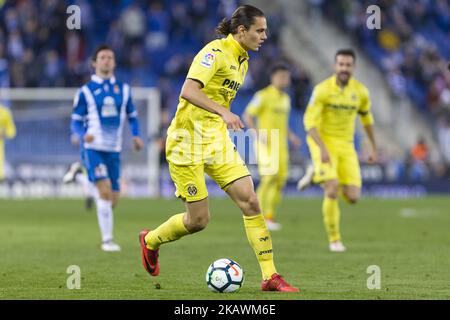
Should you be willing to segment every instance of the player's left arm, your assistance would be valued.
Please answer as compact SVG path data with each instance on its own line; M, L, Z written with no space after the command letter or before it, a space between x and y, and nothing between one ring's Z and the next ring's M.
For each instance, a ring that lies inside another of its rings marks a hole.
M370 142L371 148L368 159L368 163L372 164L377 161L377 150L373 123L374 125L374 121L373 116L371 110L371 104L368 90L364 87L362 100L360 108L358 112L360 116L360 119L368 138Z
M290 142L291 142L293 146L296 150L300 148L301 144L301 140L299 136L293 131L290 129L288 129L288 138Z
M88 112L87 109L87 102L84 94L81 88L75 94L70 126L71 134L71 140L73 144L77 144L82 143L83 139L85 139L86 134L84 124L84 122ZM87 139L88 140L93 141L93 136Z
M126 107L126 111L128 120L133 138L133 144L134 150L138 151L144 148L144 144L140 136L140 131L138 118L138 114L131 97L131 92L130 92L127 103Z

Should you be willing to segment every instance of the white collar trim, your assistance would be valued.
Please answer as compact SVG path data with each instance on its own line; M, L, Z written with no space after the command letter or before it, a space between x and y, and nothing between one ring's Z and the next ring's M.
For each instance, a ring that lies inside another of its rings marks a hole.
M101 84L106 80L100 77L95 74L91 76L91 80L97 83ZM109 79L111 84L115 84L116 80L117 79L113 76Z

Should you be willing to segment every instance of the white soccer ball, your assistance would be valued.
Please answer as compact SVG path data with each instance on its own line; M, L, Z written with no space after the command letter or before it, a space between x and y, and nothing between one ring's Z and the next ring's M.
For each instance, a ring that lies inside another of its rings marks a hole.
M236 262L230 259L224 258L215 261L210 265L206 273L206 282L209 289L214 292L221 292L219 293L228 292L226 293L236 292L240 289L243 283L244 279L244 272L240 265Z

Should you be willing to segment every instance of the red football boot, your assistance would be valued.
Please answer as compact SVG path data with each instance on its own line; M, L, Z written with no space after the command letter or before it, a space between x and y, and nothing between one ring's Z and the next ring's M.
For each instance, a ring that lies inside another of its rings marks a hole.
M297 288L291 286L283 279L281 275L274 273L269 280L264 280L261 285L262 292L263 291L269 291L288 292L297 292L301 291Z
M145 269L150 275L155 276L159 275L160 267L158 259L159 251L160 250L151 250L147 248L145 240L145 236L151 231L146 229L145 229L140 232L139 237L140 244L141 248L142 263Z

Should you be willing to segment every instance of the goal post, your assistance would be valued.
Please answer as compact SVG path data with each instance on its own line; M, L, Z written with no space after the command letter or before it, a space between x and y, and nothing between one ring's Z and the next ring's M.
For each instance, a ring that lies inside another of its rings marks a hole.
M0 187L0 197L68 197L81 195L81 187L62 185L62 175L70 163L79 160L79 148L70 144L70 119L72 111L74 97L78 88L5 88L0 90L0 102L10 107L17 129L17 137L6 144L7 177L8 182ZM132 152L131 134L129 128L124 128L124 144L122 154L122 189L124 195L132 197L155 197L159 195L160 159L160 149L157 139L160 132L161 110L160 93L157 88L131 87L133 101L137 109L141 130L141 135L146 146L144 150L138 153Z

